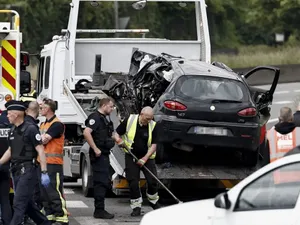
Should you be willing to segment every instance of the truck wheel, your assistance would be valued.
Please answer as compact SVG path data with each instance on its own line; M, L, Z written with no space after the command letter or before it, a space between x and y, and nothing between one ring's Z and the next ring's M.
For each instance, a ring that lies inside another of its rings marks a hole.
M85 156L83 156L82 164L81 167L82 185L82 190L85 197L92 197L93 195L93 188L89 188L92 186L91 181L91 179L89 177L89 171L88 164L87 160Z
M246 151L248 152L243 152L242 155L242 161L243 165L251 167L256 166L258 162L259 158L259 151Z

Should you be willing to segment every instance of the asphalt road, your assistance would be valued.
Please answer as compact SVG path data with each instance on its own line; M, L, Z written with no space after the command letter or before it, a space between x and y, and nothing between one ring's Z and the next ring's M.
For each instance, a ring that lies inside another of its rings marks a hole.
M269 129L278 122L279 112L280 112L280 108L285 106L290 107L293 109L294 105L294 99L296 96L300 96L300 83L285 83L281 84L278 84L273 98L273 103L271 107L271 117L266 128ZM269 89L270 85L265 85L261 86L256 86L263 89Z
M129 204L129 200L128 196L122 197L109 198L106 200L107 210L110 212L115 213L115 218L111 220L94 219L93 216L94 207L93 206L93 198L85 198L81 193L81 180L77 183L65 183L65 193L67 201L67 205L68 209L71 214L70 219L70 225L96 225L100 224L105 225L138 225L141 217L135 218L130 217L131 210ZM300 83L288 83L284 84L278 84L274 97L273 103L271 107L271 118L269 121L267 128L270 129L273 125L277 123L280 108L284 106L293 107L293 101L296 96L300 94ZM152 209L148 206L143 206L143 212L146 213ZM270 85L257 86L264 89L268 89Z
M87 198L82 195L81 190L81 180L79 180L78 183L65 183L65 196L67 200L67 205L68 211L71 213L69 225L74 225L134 225L138 225L142 217L130 217L131 210L128 196L123 197L107 198L106 201L106 208L108 212L115 214L115 218L111 220L93 219L94 205L93 198ZM148 205L142 207L143 214L152 210Z

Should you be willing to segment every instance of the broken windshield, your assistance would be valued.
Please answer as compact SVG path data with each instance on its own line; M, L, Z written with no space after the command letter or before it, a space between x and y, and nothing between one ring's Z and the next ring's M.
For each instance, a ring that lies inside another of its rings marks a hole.
M108 38L112 37L131 38L139 38L143 37L150 38L156 38L174 40L197 40L196 16L195 9L195 2L147 2L146 6L141 10L137 10L132 7L132 1L128 2L121 1L117 2L112 1L110 2L98 2L98 4L83 1L80 4L77 29L147 29L150 31L143 34L139 33L88 33L78 33L76 38L87 38L104 37Z

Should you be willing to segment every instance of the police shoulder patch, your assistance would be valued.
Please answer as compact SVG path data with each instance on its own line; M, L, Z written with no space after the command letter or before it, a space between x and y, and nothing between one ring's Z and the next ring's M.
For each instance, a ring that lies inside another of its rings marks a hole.
M40 141L42 139L40 134L36 134L35 137L37 141Z
M89 122L90 126L91 125L95 124L95 120L94 119L90 119Z

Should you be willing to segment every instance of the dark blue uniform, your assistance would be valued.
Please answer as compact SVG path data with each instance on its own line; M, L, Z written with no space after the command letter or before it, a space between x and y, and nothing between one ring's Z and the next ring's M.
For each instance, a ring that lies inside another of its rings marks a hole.
M0 173L0 197L1 213L1 217L3 224L4 225L9 225L12 217L12 211L9 198L10 182L9 163L7 162L6 164L1 166ZM0 118L0 158L2 157L8 148L8 139L7 141L9 131L10 129L10 124L7 118L7 114L5 110L1 115Z
M42 144L41 140L41 136L37 126L31 123L25 121L18 126L13 126L9 133L8 142L11 149L11 170L14 183L14 190L15 194L13 204L14 214L12 219L10 225L18 225L22 224L25 213L38 225L50 225L51 223L39 210L33 200L34 192L37 181L38 183L37 170L37 166L35 163L37 156L37 152L35 147ZM22 102L14 101L10 101L6 106L7 110L17 110L22 111ZM27 108L24 106L24 110Z
M108 213L105 209L105 196L110 184L110 180L111 180L109 172L110 163L109 156L111 149L115 144L111 137L113 130L113 124L107 120L105 116L98 111L97 111L89 115L85 122L86 127L88 127L93 130L91 134L96 145L101 151L100 157L96 157L94 151L90 148L89 152L93 173L94 202L95 209L94 214L94 218L112 219L115 215Z

